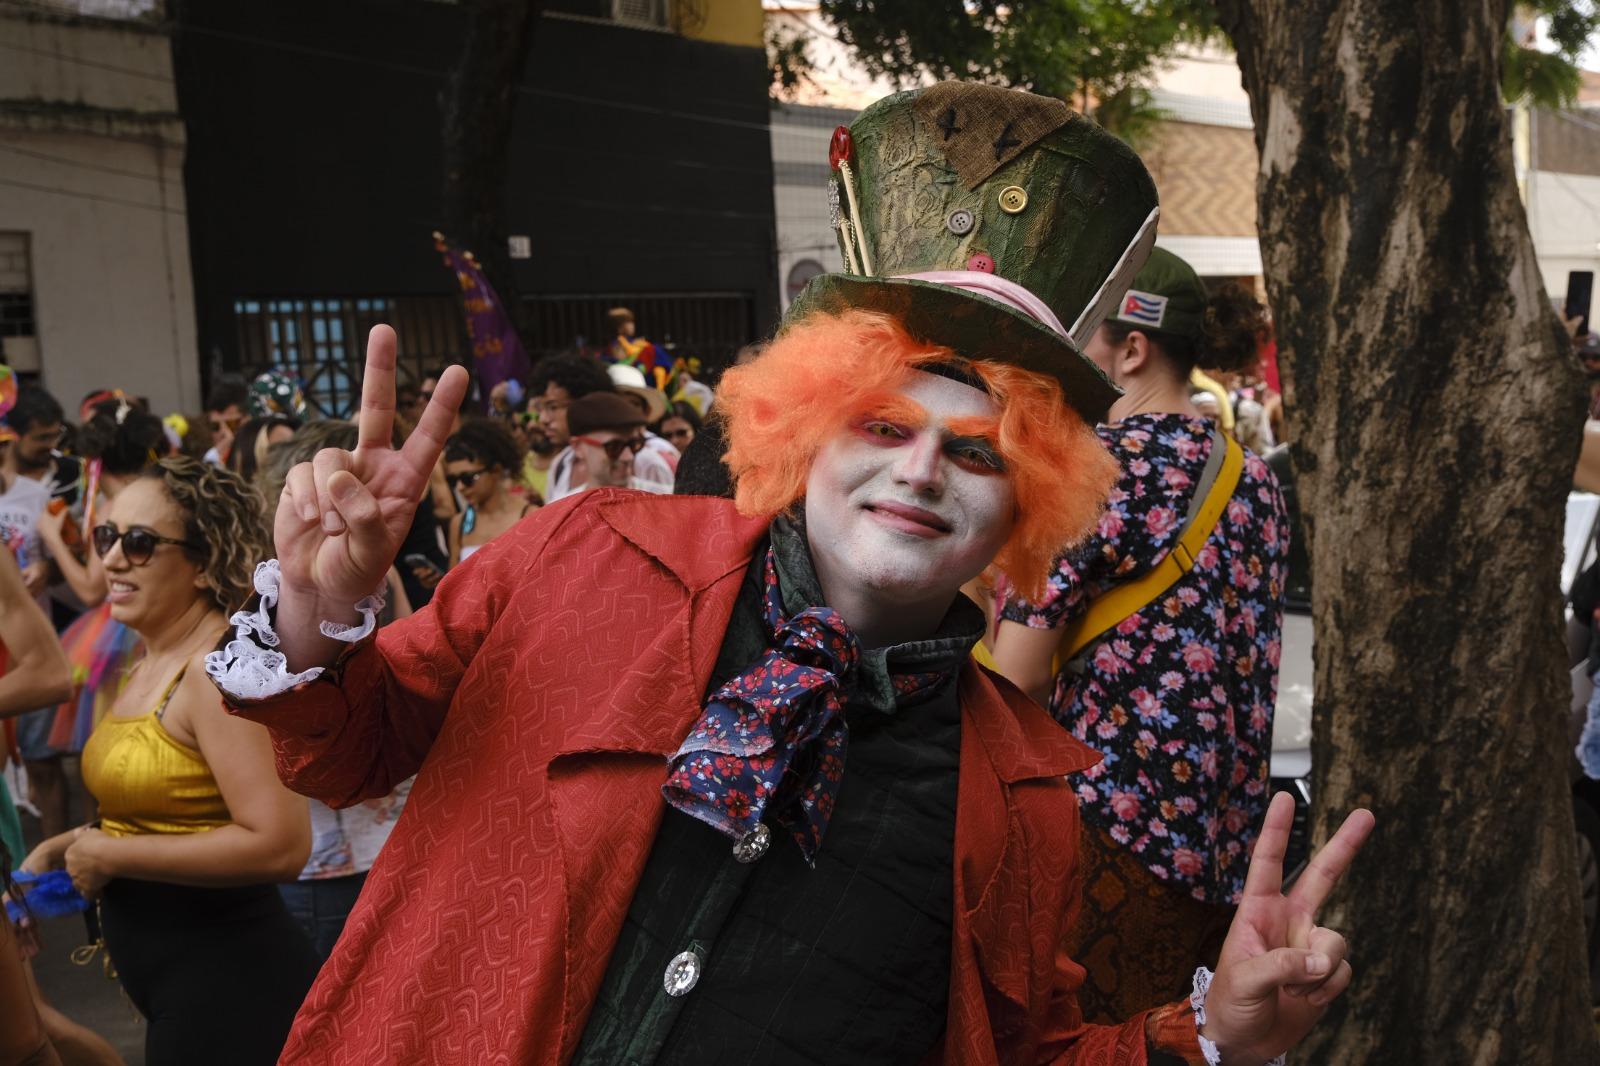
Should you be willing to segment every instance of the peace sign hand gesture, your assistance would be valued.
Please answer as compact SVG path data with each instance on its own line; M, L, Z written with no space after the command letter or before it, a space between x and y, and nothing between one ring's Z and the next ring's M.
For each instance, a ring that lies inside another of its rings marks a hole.
M353 604L380 588L410 525L469 384L465 369L454 365L444 373L415 431L398 452L392 445L396 389L396 343L394 330L379 324L370 331L358 426L358 441L354 450L327 449L289 471L274 521L274 536L281 573L277 631L291 667L297 670L332 659L327 642L316 630L319 620L344 621L354 617Z
M1336 834L1315 855L1288 894L1282 892L1282 867L1295 805L1290 796L1274 796L1253 853L1241 901L1225 941L1207 1001L1203 1034L1217 1045L1224 1063L1261 1063L1281 1054L1300 1041L1352 979L1345 940L1338 932L1316 925L1316 914L1375 826L1373 814L1361 808L1350 813Z

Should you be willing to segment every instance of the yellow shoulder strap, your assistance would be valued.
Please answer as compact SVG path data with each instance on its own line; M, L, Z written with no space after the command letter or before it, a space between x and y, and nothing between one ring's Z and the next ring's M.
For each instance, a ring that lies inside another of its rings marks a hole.
M1214 530L1237 485L1243 464L1243 449L1230 434L1218 434L1226 448L1221 466L1201 506L1167 555L1150 572L1135 580L1119 586L1093 602L1088 611L1065 629L1058 654L1057 667L1070 660L1101 635L1160 597L1193 567L1195 558Z
M996 673L1000 672L984 639L973 646L972 657L981 665Z

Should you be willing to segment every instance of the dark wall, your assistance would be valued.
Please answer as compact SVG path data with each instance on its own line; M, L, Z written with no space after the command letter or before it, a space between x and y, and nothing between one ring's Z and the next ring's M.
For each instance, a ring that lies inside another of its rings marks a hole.
M200 340L205 357L235 366L232 301L242 297L430 294L454 291L428 236L439 218L440 163L439 98L459 42L459 10L452 5L404 0L276 0L271 4L184 0L172 5L179 99L189 132L186 178ZM773 189L764 52L584 20L546 17L539 21L518 104L506 201L508 232L532 237L533 259L514 262L523 296L738 292L754 299L756 333L769 331L778 315Z

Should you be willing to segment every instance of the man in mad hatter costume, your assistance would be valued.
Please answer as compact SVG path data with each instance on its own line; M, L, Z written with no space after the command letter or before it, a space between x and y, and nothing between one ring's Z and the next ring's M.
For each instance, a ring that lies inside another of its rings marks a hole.
M1351 978L1342 937L1314 924L1315 911L1370 829L1370 814L1356 813L1287 897L1278 882L1290 808L1273 808L1229 946L1195 997L1109 1026L1084 1026L1073 998L1083 972L1058 949L1076 908L1077 800L1064 778L1097 758L1019 693L969 660L985 621L957 590L993 562L1026 587L1041 587L1056 549L1090 529L1117 471L1089 429L1116 393L1075 348L1138 266L1154 230L1155 191L1134 154L1058 102L993 88L949 85L881 100L838 139L840 217L858 273L817 279L765 354L726 376L721 391L736 501L599 490L543 509L451 573L428 609L372 637L376 597L467 383L452 369L404 450L390 450L394 335L373 330L357 447L292 471L276 521L277 555L210 668L233 709L272 728L286 782L335 805L356 802L416 773L412 799L290 1035L285 1062L1141 1064L1155 1050L1189 1062L1262 1063L1297 1041Z

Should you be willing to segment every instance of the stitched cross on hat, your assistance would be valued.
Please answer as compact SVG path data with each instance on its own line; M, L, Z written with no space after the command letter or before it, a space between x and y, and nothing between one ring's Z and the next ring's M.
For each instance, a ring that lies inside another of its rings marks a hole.
M913 104L920 118L941 130L943 146L949 163L969 189L974 188L1027 148L1078 117L1063 101L1016 91L996 92L992 87L960 82L943 82L925 89Z

